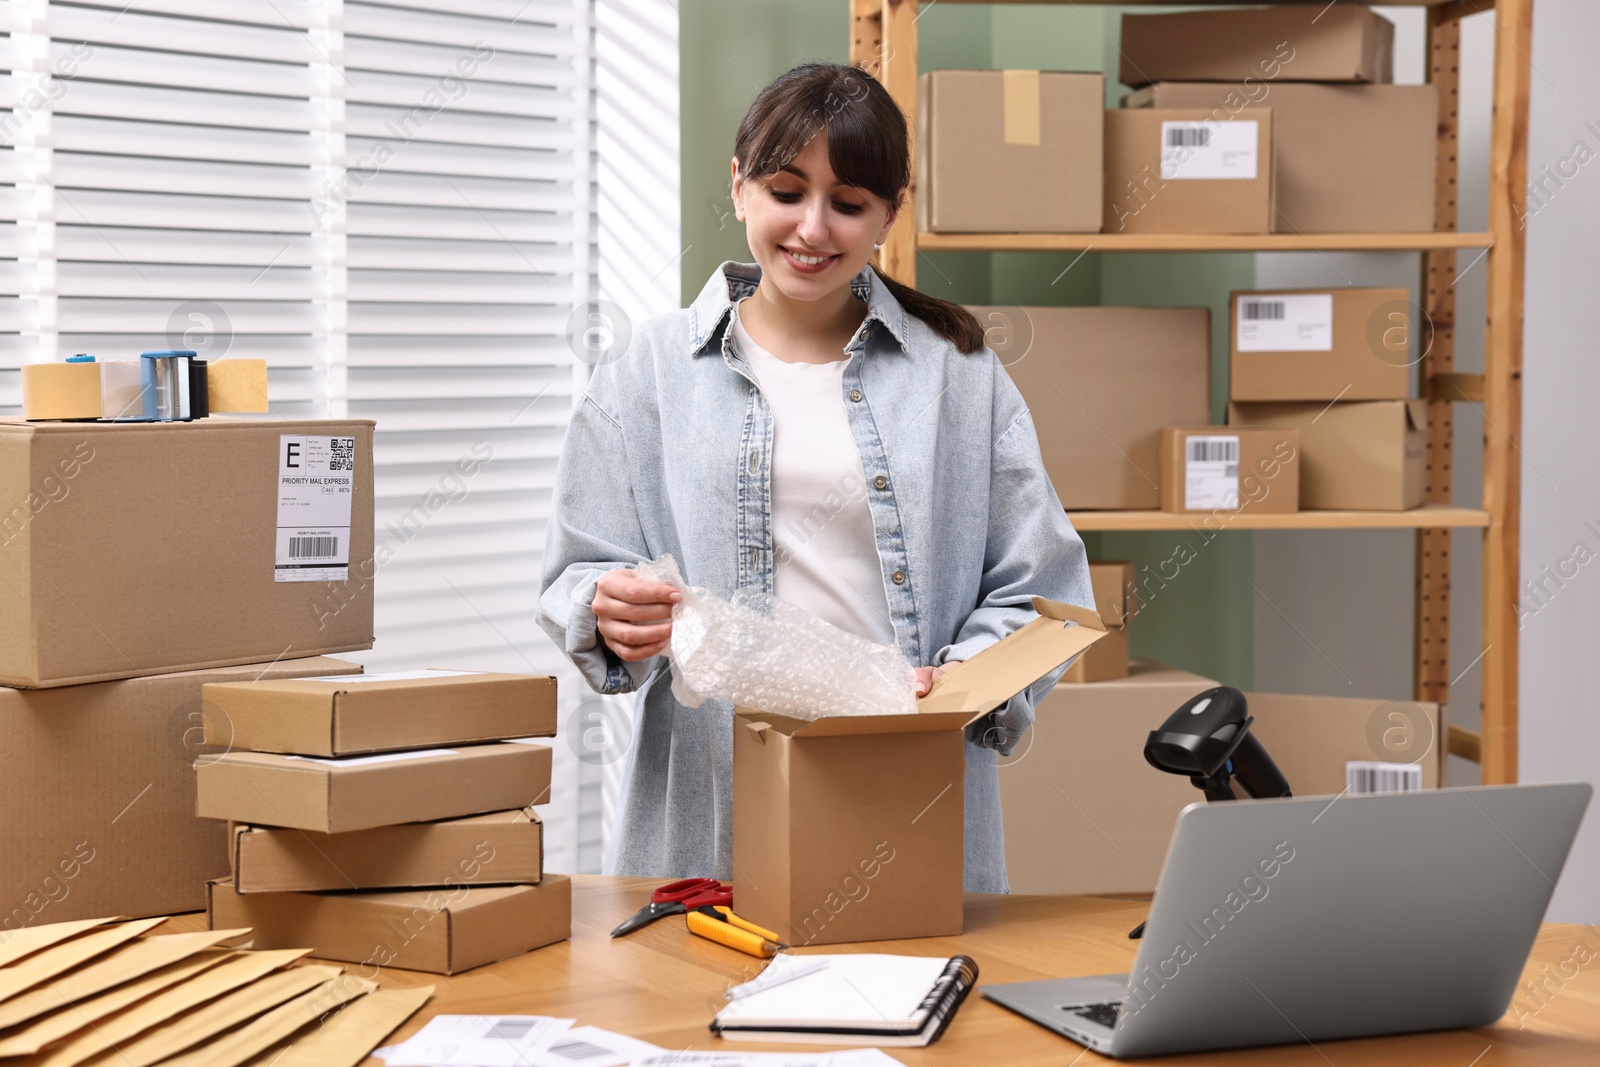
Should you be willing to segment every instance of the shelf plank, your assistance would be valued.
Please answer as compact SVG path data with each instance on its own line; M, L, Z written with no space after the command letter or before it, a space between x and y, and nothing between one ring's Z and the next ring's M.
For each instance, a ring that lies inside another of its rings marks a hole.
M1084 511L1069 512L1069 517L1077 531L1191 530L1213 532L1229 530L1402 529L1457 528L1488 527L1488 513L1482 510L1434 505L1404 511L1303 511L1289 514L1208 512L1200 513L1175 513L1158 510Z
M1219 0L943 0L948 3L994 4L999 3L1019 3L1037 5L1110 6L1125 6L1214 7L1219 6ZM1441 6L1451 3L1458 3L1470 8L1469 13L1493 10L1493 0L1384 0L1386 6L1426 7ZM1280 3L1323 4L1327 0L1279 0ZM930 5L935 0L923 0L924 7Z
M1494 244L1491 234L1480 232L1278 234L1235 235L1231 234L953 234L925 232L917 233L917 248L921 251L1097 251L1109 252L1196 251L1415 251L1486 248Z

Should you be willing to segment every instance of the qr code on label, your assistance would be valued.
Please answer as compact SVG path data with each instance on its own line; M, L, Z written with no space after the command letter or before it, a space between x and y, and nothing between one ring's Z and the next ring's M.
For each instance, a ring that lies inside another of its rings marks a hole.
M354 438L341 438L335 437L330 439L331 447L329 465L329 471L353 471L354 459Z

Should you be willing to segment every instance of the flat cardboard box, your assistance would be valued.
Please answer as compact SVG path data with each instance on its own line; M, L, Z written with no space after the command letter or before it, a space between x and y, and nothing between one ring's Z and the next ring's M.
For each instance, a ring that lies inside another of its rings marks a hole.
M733 891L740 916L775 932L793 946L958 934L962 929L965 727L1100 639L1104 625L1095 611L1034 597L1037 619L942 675L914 713L801 720L736 706L733 748Z
M1393 81L1394 24L1364 6L1348 4L1288 5L1261 8L1122 15L1120 44L1122 84L1134 87L1162 81L1225 81L1250 90L1280 80L1387 84Z
M1333 85L1277 81L1254 88L1205 82L1160 82L1125 97L1124 107L1201 108L1221 121L1250 107L1270 108L1274 113L1276 231L1309 234L1347 232L1432 232L1435 228L1438 97L1434 85Z
M204 905L203 884L229 869L224 825L195 816L195 760L212 758L201 745L201 690L206 682L358 672L358 665L313 657L42 690L0 689L0 838L6 842L6 859L0 866L0 927L11 930L54 922L111 915L140 917L198 910Z
M1108 626L1105 638L1095 643L1070 665L1060 678L1061 683L1078 684L1111 680L1126 677L1129 671L1129 637L1126 627Z
M520 809L467 817L333 834L239 824L231 827L232 884L238 893L400 888L454 885L537 884L543 874L543 824L532 810Z
M999 770L1009 884L1014 894L1152 893L1178 813L1203 795L1184 777L1163 773L1148 765L1142 754L1148 734L1190 698L1218 684L1213 679L1135 659L1125 679L1058 687L1037 707L1034 727L1010 756L1001 758Z
M501 743L337 759L232 751L197 766L197 810L200 816L253 824L337 833L519 808L549 801L553 751L545 744Z
M1257 290L1232 293L1230 300L1230 399L1240 401L1278 401L1406 399L1410 390L1412 306L1405 288L1344 288L1329 289Z
M1029 70L936 70L919 78L916 197L918 229L931 232L1092 233L1100 229L1105 86L1103 74Z
M1264 234L1274 232L1275 112L1265 108L1248 108L1220 121L1201 108L1115 109L1106 114L1103 233L1156 234Z
M1294 513L1300 509L1300 445L1298 431L1292 428L1268 427L1253 428L1200 426L1165 428L1162 433L1162 510L1172 512Z
M1352 761L1420 764L1422 788L1435 789L1448 782L1448 721L1445 707L1436 703L1245 692L1250 713L1256 720L1252 730L1298 796L1337 795L1346 789L1346 763Z
M0 684L23 687L47 687L364 649L372 646L373 504L372 421L360 420L265 421L217 417L189 423L32 423L0 417L0 503L0 573ZM285 435L354 438L347 581L278 581L280 453Z
M1065 509L1156 509L1159 501L1159 435L1163 426L1203 423L1210 419L1210 320L1207 308L1041 307L971 307L988 332L988 345L996 352L1033 413L1045 468Z
M298 680L268 684L235 684L208 686L204 694L206 742L243 750L325 756L336 756L530 737L553 737L557 731L556 678L547 676L448 671L408 671L325 680Z
M1426 491L1426 400L1420 399L1346 403L1230 403L1228 410L1228 425L1242 427L1282 426L1297 429L1300 439L1300 506L1307 510L1406 510L1423 505Z
M268 949L312 946L314 957L364 965L453 974L562 941L571 937L571 879L566 875L548 874L538 886L469 887L344 893L237 893L225 878L209 882L208 925L213 929L247 926L253 928L253 948Z

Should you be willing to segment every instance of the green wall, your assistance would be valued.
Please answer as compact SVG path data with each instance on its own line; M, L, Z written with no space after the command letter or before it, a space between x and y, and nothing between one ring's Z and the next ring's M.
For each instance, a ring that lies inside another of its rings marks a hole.
M718 264L727 259L750 260L742 226L732 215L728 184L733 135L755 91L794 64L811 58L848 62L848 15L845 0L766 0L684 0L680 3L683 239L689 247L682 260L683 298L692 299ZM1136 255L1091 253L1074 263L1077 253L919 253L917 287L930 294L970 304L1093 305L1204 305L1213 309L1213 418L1220 423L1225 405L1227 294L1254 283L1254 256L1247 254ZM1144 586L1155 592L1130 632L1133 652L1243 687L1253 683L1252 550L1249 532L1227 532L1208 542L1199 535L1160 533L1092 533L1084 535L1093 559L1134 559ZM1109 105L1124 91L1116 82L1119 9L1107 7L935 4L921 9L918 68L1018 68L1107 71Z

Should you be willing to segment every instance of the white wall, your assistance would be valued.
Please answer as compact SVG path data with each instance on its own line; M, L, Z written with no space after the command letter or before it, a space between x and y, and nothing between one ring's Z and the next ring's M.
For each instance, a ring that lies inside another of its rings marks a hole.
M1529 178L1546 182L1527 224L1521 564L1523 581L1544 582L1544 591L1523 601L1520 686L1522 781L1585 780L1600 784L1600 716L1589 670L1600 643L1600 429L1594 406L1600 398L1600 302L1600 133L1600 15L1589 0L1538 0L1535 6L1529 152ZM1592 805L1548 916L1551 921L1594 922L1600 913L1600 811ZM1560 183L1545 176L1547 166Z

